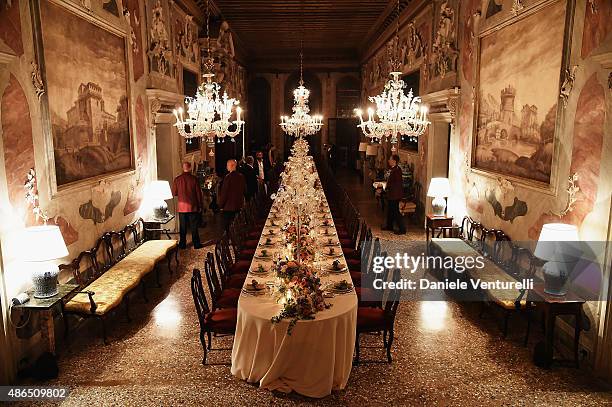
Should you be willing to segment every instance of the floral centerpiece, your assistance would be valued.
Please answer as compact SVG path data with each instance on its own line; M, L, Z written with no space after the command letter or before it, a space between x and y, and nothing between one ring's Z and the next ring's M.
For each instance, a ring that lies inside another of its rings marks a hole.
M320 279L317 273L309 266L305 264L292 261L281 261L276 266L276 274L281 283L277 285L274 296L277 302L281 303L283 307L280 313L271 319L272 323L277 323L285 319L290 319L288 334L291 334L293 328L298 320L305 320L314 319L316 313L330 307L330 305L325 303Z
M331 307L325 303L320 279L312 265L315 261L315 250L317 246L317 234L316 229L322 221L314 216L324 198L317 175L312 158L308 156L308 143L301 138L293 144L292 153L285 166L285 172L281 174L281 184L274 198L276 207L284 222L281 227L284 242L286 246L284 256L276 259L275 268L278 281L273 291L276 301L282 305L282 311L272 319L273 324L285 319L290 319L288 331L289 335L299 319L313 319L317 312Z

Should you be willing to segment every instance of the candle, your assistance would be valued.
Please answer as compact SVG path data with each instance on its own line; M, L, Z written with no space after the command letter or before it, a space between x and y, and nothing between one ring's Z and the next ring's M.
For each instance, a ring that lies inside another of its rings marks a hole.
M241 121L241 113L242 109L239 107L237 107L237 121Z

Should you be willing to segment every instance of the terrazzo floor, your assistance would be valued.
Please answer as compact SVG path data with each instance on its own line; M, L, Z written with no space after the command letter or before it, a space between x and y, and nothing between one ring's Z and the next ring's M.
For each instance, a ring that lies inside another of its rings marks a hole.
M336 405L379 405L474 406L478 405L559 406L612 405L612 395L585 370L558 367L543 371L531 363L531 351L540 333L533 335L528 347L521 346L525 326L518 319L511 323L509 338L501 339L498 319L493 313L479 319L477 305L451 302L405 302L400 305L396 321L396 340L394 344L392 364L380 363L386 359L381 348L362 349L362 364L353 368L347 388L321 400L312 400L294 394L284 395L261 390L232 376L229 369L232 337L214 338L214 348L227 348L209 353L209 365L201 366L202 351L198 337L198 324L190 289L190 272L195 267L202 267L207 249L181 251L179 271L171 277L163 268L161 289L156 288L152 280L148 285L150 301L146 303L136 294L131 304L132 323L126 322L122 311L113 317L109 326L109 345L102 345L96 321L87 322L74 331L70 343L60 343L59 378L44 384L70 386L72 394L61 404L67 406L183 406ZM383 218L368 189L360 186L354 177L340 176L363 216L373 228L375 235L391 239L423 239L422 227L412 224L407 235L399 236L378 230ZM203 241L217 234L219 224L213 220L202 232ZM381 346L381 337L365 335L361 345Z

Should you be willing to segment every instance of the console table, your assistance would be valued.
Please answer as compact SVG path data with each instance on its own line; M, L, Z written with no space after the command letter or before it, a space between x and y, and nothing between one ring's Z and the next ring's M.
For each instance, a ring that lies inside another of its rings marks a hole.
M543 344L543 356L545 367L549 367L553 362L558 361L562 362L566 360L554 359L554 336L556 317L563 315L572 315L575 317L574 340L574 356L573 363L578 369L579 365L579 340L581 331L582 319L582 306L587 301L570 292L564 296L557 296L544 293L544 283L536 283L533 289L529 291L529 300L535 305L536 309L541 309L543 312L545 327L545 340ZM535 352L539 352L537 344Z

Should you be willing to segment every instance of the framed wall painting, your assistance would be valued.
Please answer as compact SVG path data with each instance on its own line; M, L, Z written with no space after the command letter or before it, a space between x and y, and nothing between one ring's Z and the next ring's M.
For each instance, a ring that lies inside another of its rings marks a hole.
M567 67L568 35L567 11L572 9L569 2L558 0L544 2L496 28L481 33L479 44L478 84L472 141L472 168L481 172L512 179L525 184L550 189L554 176L556 161L555 155L562 104L559 97L562 71Z
M130 119L130 78L128 73L127 40L125 32L92 15L81 10L76 5L56 0L33 0L31 4L35 31L35 46L46 92L43 102L43 127L47 133L47 149L50 154L52 192L86 181L93 181L106 176L132 171L134 166L132 133Z

